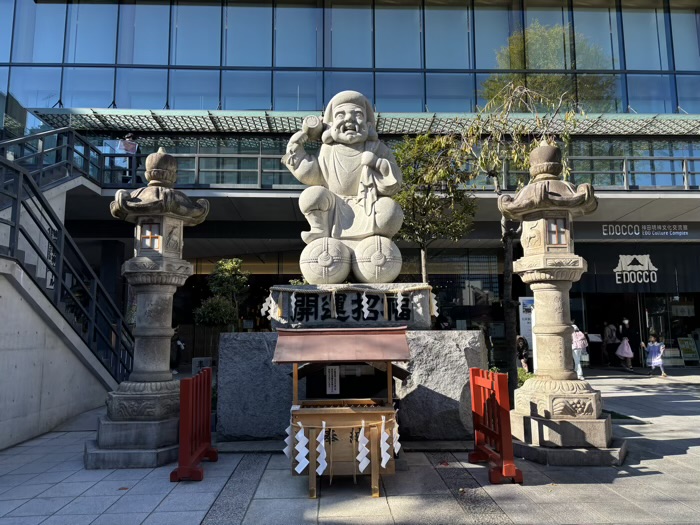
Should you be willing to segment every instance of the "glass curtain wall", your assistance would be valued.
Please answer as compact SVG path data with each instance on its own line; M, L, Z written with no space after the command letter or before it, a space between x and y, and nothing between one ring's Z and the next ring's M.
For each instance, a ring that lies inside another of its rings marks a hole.
M565 91L588 113L696 113L700 111L700 8L695 0L410 0L270 0L259 2L231 0L85 0L38 2L31 0L0 0L0 67L9 68L9 86L16 98L42 106L88 104L99 107L155 109L319 111L335 92L353 88L366 94L380 112L470 112L486 101L508 82L526 83L531 88L553 95ZM96 93L88 95L80 83L85 79L95 83Z

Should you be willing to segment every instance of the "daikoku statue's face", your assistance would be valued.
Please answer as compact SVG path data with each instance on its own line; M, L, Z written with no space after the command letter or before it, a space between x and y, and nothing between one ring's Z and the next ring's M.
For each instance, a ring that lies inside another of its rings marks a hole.
M365 112L361 106L352 103L340 104L335 108L333 116L333 122L331 128L331 135L334 141L345 144L355 144L365 142L368 136L368 127Z

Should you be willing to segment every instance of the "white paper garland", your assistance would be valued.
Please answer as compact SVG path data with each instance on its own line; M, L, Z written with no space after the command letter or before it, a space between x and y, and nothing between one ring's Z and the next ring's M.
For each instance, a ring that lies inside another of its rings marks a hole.
M358 467L361 474L365 470L370 463L370 459L368 457L370 450L366 447L369 441L365 434L365 422L363 419L362 425L358 439L358 453L356 458L359 463Z
M309 441L304 434L304 429L302 423L299 423L300 429L295 436L296 438L297 444L295 448L298 452L295 459L298 463L294 470L299 474L304 470L309 463L308 459L307 459L309 451L307 447Z
M431 315L436 316L437 316L439 312L437 300L436 295L432 292L430 292L431 311Z
M283 449L283 453L288 457L286 458L291 458L292 445L293 441L293 434L291 420L289 425L286 430L287 436L284 441L287 446Z
M292 292L290 299L290 317L293 319L296 313L296 292Z
M317 438L317 461L318 465L316 471L319 476L325 471L327 467L326 456L325 441L326 423L324 420L322 423L322 428Z
M395 413L393 430L392 435L393 446L395 454L398 454L401 448L401 445L399 441L399 435L398 414L398 410L396 410Z
M397 315L401 314L402 306L403 294L399 290L396 295L396 313Z
M390 448L388 441L390 436L386 430L386 417L382 415L381 432L380 442L381 458L381 467L385 469L387 464L391 458L391 454L388 452Z
M262 317L266 317L266 314L270 311L272 300L273 302L272 292L269 293L271 294L267 297L265 302L261 308L260 313Z
M362 306L363 318L367 320L370 314L369 305L369 301L365 291L362 295Z

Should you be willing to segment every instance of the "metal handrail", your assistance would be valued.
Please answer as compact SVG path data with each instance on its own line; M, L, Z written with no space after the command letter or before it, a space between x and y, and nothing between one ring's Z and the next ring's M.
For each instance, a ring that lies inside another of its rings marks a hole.
M20 138L0 142L0 156L6 157L9 151L19 150L20 154L11 159L22 165L29 165L28 170L40 187L46 188L77 176L83 176L103 188L135 188L144 184L145 154L104 153L69 126ZM571 178L589 180L600 191L697 190L700 185L700 157L648 156L568 156ZM303 186L294 179L280 163L278 170L263 166L266 160L280 161L282 154L223 153L172 153L182 163L192 163L193 168L181 168L178 187L191 189L300 190ZM224 162L228 159L257 160L255 167L232 168L227 166L207 168L202 161L213 158L220 159ZM528 177L527 173L513 170L505 163L502 175L503 179L502 188L510 190L516 189L518 178ZM620 165L618 169L591 169L580 165L587 162L607 162ZM642 167L644 162L672 162L671 169L657 169ZM476 182L469 185L475 191L490 191L494 187L489 183ZM655 177L671 178L673 184L655 184ZM236 174L246 177L245 182L231 181L231 176ZM44 147L55 136L56 145ZM690 169L691 162L697 162L698 169ZM45 165L46 159L59 159ZM209 178L223 182L205 182ZM272 177L272 181L266 181L264 177ZM121 161L121 166L114 162Z
M123 315L114 303L95 273L44 196L33 176L15 163L0 157L0 179L5 183L3 195L10 200L10 219L0 219L0 227L9 228L9 235L0 237L0 246L3 255L16 261L47 298L62 314L78 335L103 364L113 378L119 382L126 380L133 366L133 340Z

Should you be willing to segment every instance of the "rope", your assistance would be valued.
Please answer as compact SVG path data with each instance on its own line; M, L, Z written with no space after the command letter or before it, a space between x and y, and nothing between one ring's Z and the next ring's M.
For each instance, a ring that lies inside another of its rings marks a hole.
M333 285L333 288L321 288L325 285L318 285L313 289L301 289L295 286L280 285L276 285L270 288L270 291L281 292L292 292L319 295L329 293L340 293L348 291L361 292L367 292L380 294L394 294L398 292L414 292L419 291L432 290L432 286L425 284L420 284L415 286L393 289L382 290L373 288L369 285L365 286L351 285Z
M345 430L346 429L351 429L357 428L356 424L355 426L334 426L332 427L326 426L327 430L329 428ZM365 423L365 427L381 426L381 421L377 422ZM303 429L320 429L323 427L319 426L303 425ZM296 423L292 423L292 426L298 426L302 429L302 423L298 422L294 422ZM396 420L394 417L390 419L386 419L386 423L394 422Z

